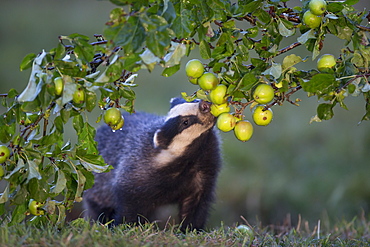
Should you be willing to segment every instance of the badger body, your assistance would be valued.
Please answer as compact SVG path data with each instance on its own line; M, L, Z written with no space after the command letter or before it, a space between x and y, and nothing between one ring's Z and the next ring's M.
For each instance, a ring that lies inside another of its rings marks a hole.
M147 113L137 113L130 115L125 115L125 125L121 130L113 132L109 126L103 126L98 129L96 137L98 144L98 149L107 164L111 165L115 168L107 173L95 174L95 185L84 193L85 217L104 222L114 219L113 224L144 222L148 219L154 221L153 216L158 207L169 204L177 204L182 229L202 229L206 222L210 208L215 196L215 186L221 163L218 136L214 127L216 118L211 114L209 104L203 101L187 102L178 98L171 100L171 108L167 116L159 116Z

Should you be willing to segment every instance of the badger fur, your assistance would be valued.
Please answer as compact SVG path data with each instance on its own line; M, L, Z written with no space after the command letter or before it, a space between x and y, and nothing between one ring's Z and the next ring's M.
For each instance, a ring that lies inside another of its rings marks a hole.
M210 104L204 101L187 102L179 98L173 98L171 102L171 108L167 116L159 116L147 113L137 113L130 115L125 115L125 125L121 130L114 132L106 125L99 128L96 137L98 148L106 163L115 168L107 173L95 174L95 185L84 193L85 216L91 219L106 222L114 219L113 224L144 222L146 219L153 220L154 213L158 207L169 204L177 204L182 229L202 229L206 222L212 202L214 201L216 180L220 169L220 159L219 140L214 126L216 118L210 113Z

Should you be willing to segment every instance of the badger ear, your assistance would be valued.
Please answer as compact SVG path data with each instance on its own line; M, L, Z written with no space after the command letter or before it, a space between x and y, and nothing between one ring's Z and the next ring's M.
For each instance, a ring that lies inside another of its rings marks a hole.
M153 138L153 142L154 148L163 147L163 141L161 141L162 137L161 139L161 131L159 128L154 134Z
M200 101L199 99L195 99L195 100L189 102L184 99L181 97L175 97L177 98L172 98L170 101L171 109L175 106L180 104L187 103L199 102Z
M185 103L186 101L182 98L176 97L178 98L172 98L170 101L170 107L171 109L175 106L179 104Z

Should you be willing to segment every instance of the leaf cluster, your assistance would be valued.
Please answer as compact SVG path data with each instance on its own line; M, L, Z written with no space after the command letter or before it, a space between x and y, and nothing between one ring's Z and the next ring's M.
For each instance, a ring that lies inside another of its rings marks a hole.
M48 52L43 51L39 54L30 54L25 57L20 66L21 71L31 68L29 83L21 94L12 89L2 99L2 104L8 110L0 116L0 142L7 143L12 155L4 165L5 175L5 189L0 197L0 215L4 214L6 205L12 209L12 219L10 224L15 224L24 220L29 213L28 203L32 199L44 204L43 209L46 213L47 219L55 223L63 223L65 218L65 211L71 209L73 203L81 201L83 191L92 187L94 179L92 172L104 172L110 169L98 152L95 137L96 130L89 122L88 113L98 107L103 110L112 106L132 112L135 97L133 80L136 76L128 72L122 71L120 65L116 65L117 55L117 50L110 50L103 46L105 42L98 35L96 43L90 42L88 37L76 33L69 36L61 36L57 47ZM67 124L71 124L75 132L76 140L65 140L65 129ZM56 78L62 78L62 90L60 94L56 93ZM81 101L75 101L75 92L85 95ZM103 111L96 121L100 121Z
M125 60L131 62L124 65L126 69L135 71L142 67L152 70L155 64L161 64L164 68L162 75L169 76L180 70L180 59L195 48L199 49L200 56L207 61L206 68L217 74L222 83L228 86L229 102L234 105L236 112L242 113L245 107L251 103L253 89L260 83L268 83L276 88L276 98L268 107L287 101L298 106L298 100L291 100L290 96L297 91L303 89L310 96L315 95L326 102L317 107L317 116L312 119L318 121L330 119L334 114L332 109L338 104L346 109L344 99L350 95L357 96L361 94L365 97L365 114L361 120L368 120L369 57L369 29L361 24L368 18L365 11L358 11L351 6L359 1L329 2L319 27L312 29L306 26L302 20L303 13L308 9L309 0L302 1L302 6L289 6L289 1L274 1L260 0L254 1L242 0L235 2L224 0L210 1L134 1L116 0L112 3L123 6L112 11L110 20L104 34L113 44L122 48L127 56ZM308 70L300 70L295 66L310 59L315 60L326 45L325 39L329 34L345 41L345 45L338 53L336 66L322 73L315 68ZM297 46L305 46L307 52L304 56L292 53ZM197 92L187 98L190 100L196 97L207 99L207 92ZM297 41L285 47L281 47L289 37L296 37Z

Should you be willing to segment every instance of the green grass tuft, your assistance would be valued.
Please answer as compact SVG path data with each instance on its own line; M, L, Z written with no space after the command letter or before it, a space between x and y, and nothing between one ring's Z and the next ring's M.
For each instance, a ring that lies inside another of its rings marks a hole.
M297 226L293 227L288 224L277 226L259 227L245 226L241 227L233 226L225 226L221 223L220 227L201 232L191 231L186 233L182 233L177 226L171 226L167 225L164 229L159 229L156 224L148 224L133 226L126 225L124 224L111 229L104 225L97 223L91 224L83 219L78 219L58 227L45 224L38 224L22 223L17 225L9 226L4 221L0 226L0 246L72 246L76 247L83 246L102 246L106 247L115 246L370 246L370 222L361 217L355 218L351 221L342 221L336 224L331 229L327 229L328 223L324 226L319 223L315 226L310 228L307 222L298 222Z

